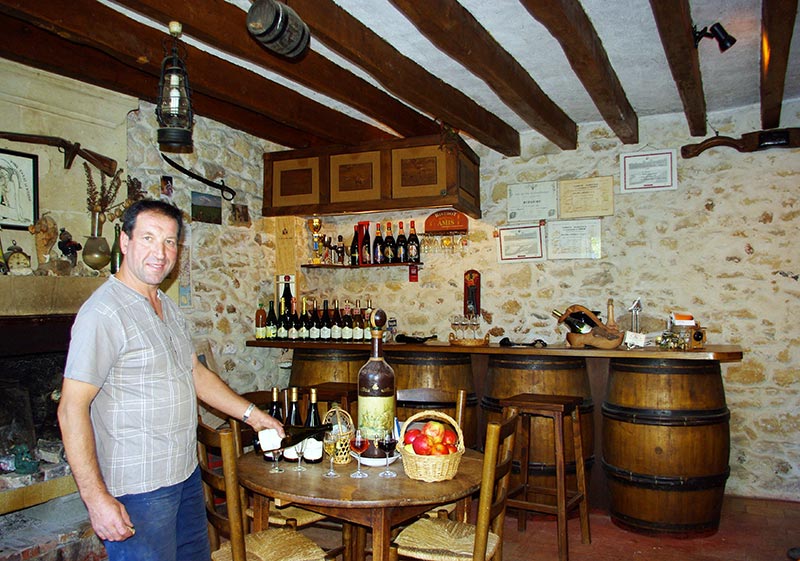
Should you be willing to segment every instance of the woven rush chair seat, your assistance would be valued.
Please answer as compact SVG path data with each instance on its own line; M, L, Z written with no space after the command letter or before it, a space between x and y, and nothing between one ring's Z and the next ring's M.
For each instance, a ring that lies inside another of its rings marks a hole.
M325 559L325 552L315 543L293 529L283 528L271 528L264 531L245 535L244 542L246 553L246 561L315 561ZM211 554L212 561L237 561L232 553L231 542L223 542L220 548Z
M411 557L433 561L449 561L455 559L473 559L476 526L440 517L435 518L421 518L403 530L394 541L396 545L400 556ZM501 538L490 530L487 540L486 559L494 556Z
M285 507L277 507L270 501L269 522L269 526L287 526L300 528L309 525L325 520L326 516L306 509L289 505ZM246 515L250 520L254 517L253 507L246 508Z

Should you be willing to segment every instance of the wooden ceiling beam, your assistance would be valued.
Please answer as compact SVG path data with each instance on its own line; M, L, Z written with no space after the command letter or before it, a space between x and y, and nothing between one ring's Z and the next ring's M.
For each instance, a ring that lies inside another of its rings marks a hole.
M118 0L118 2L136 12L167 25L178 13L183 29L183 33L231 55L244 59L348 105L392 129L404 137L420 136L438 133L439 127L434 121L376 87L310 49L300 59L290 60L273 54L250 35L246 25L246 12L223 0L206 0L188 3L183 0Z
M570 64L606 122L623 143L630 144L639 142L638 118L626 95L595 29L578 0L519 0L534 18L544 25L561 45Z
M269 117L288 126L301 129L317 136L331 138L332 142L349 145L392 138L389 134L373 126L330 109L289 89L184 43L186 48L189 79L192 90ZM143 25L93 0L49 0L45 3L22 0L1 0L0 11L58 34L71 41L96 48L125 63L152 75L159 76L161 60L164 56L162 41L167 35Z
M681 99L691 136L705 136L707 131L707 109L704 95L697 48L695 46L692 28L693 24L690 11L689 0L650 0L651 7L670 69Z
M761 111L761 118L762 128L767 129L779 127L787 66L794 27L797 14L798 0L762 0L762 7L760 81Z
M0 26L3 30L3 39L0 43L0 56L30 66L151 102L155 103L158 90L158 79L150 74L123 64L106 54L93 48L69 42L43 29L0 13ZM287 147L300 148L328 145L332 141L318 137L290 127L232 104L224 103L200 93L195 92L192 98L196 114L215 120L236 129Z
M569 150L577 148L577 125L544 92L521 65L482 27L472 14L455 0L390 0L428 39L483 80L501 99L535 130L563 149Z
M439 120L468 134L483 144L507 156L516 156L520 154L520 139L517 131L458 90L432 75L419 65L406 57L348 13L330 0L291 0L291 7L311 29L312 35L367 72L396 96Z

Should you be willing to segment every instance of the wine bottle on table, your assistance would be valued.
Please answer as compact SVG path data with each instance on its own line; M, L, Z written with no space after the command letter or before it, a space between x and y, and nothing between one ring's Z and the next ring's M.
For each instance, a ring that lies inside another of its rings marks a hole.
M304 461L308 463L318 463L322 461L323 453L322 432L309 438L306 442L304 456ZM309 407L304 426L307 428L317 428L322 426L322 423L318 407L317 398L317 388L310 388Z
M393 426L396 410L395 377L393 369L386 363L383 357L383 328L387 320L384 310L378 309L371 314L370 319L372 349L370 359L360 369L358 375L358 427L364 437L368 439L370 443L369 448L361 455L371 458L384 458L384 454L376 448L375 439L388 430L393 430Z
M296 387L290 387L290 397L284 429L288 436L288 428L292 428L303 427L304 423L301 414L299 406L299 389ZM288 447L284 448L284 459L291 462L296 462L298 458L297 452L293 445ZM297 444L300 440L293 443Z
M263 303L259 303L258 308L255 315L255 339L260 340L266 339L267 327L267 313L263 307Z
M420 263L420 242L415 229L415 220L410 220L410 230L407 247L408 262L413 263Z
M375 236L372 247L372 264L380 264L385 262L384 251L384 241L381 234L381 228L380 223L376 223L376 229Z
M383 241L384 249L384 263L391 263L395 262L396 252L396 242L392 232L391 222L387 222L385 236Z
M274 340L277 336L278 322L278 318L275 312L274 302L270 300L269 305L269 310L267 314L266 329L266 340Z
M354 227L354 232L352 240L350 247L350 266L359 266L359 255L358 232L358 227L356 224Z
M408 242L404 232L403 223L401 220L399 223L399 231L396 242L396 248L394 262L399 263L403 263L408 262Z
M272 387L272 400L268 408L268 414L283 424L283 408L280 396L280 391L278 387ZM273 461L273 452L267 451L263 453L265 461ZM254 438L258 439L259 437L257 432Z
M321 321L320 336L320 340L325 341L330 341L331 338L332 324L331 318L329 312L328 301L326 298L323 302L323 307Z
M341 341L342 337L342 318L340 312L338 299L335 299L331 321L331 340L336 342Z

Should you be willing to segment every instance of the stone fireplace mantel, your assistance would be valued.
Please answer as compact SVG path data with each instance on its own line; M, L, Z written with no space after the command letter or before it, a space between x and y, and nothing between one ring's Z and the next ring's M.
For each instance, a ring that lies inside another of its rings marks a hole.
M21 276L0 276L0 316L35 316L69 314L75 314L86 299L90 296L93 291L107 280L106 276L94 277Z

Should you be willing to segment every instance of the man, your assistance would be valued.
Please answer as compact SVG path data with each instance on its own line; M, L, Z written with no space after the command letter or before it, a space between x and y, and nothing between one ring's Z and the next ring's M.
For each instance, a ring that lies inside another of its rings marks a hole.
M280 423L233 392L216 374L201 364L194 353L186 321L177 306L158 287L176 264L182 223L181 210L163 201L141 200L128 207L124 215L119 247L125 256L118 272L99 287L81 308L73 326L58 415L67 457L96 534L104 543L110 560L203 561L210 559L209 546L196 448L197 399L227 414L243 419L255 429L276 428L282 433Z

